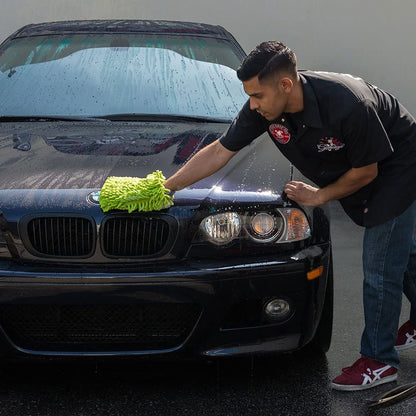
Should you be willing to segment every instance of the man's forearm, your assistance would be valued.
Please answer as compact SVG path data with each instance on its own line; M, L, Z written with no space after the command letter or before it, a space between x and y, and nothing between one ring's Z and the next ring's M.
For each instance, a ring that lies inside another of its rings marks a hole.
M336 181L323 188L319 189L318 193L318 197L321 202L321 204L346 197L356 192L374 180L378 172L377 165L376 163L372 165L357 169L352 169L347 172Z
M196 153L181 169L180 169L165 182L164 186L169 189L175 191L182 189L200 180L213 174L226 165L235 153L224 148L218 140Z

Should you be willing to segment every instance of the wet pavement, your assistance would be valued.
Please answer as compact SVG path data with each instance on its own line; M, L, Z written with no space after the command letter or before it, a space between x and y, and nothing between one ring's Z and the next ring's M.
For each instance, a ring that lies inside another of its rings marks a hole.
M332 206L332 235L334 243L335 292L335 308L333 342L330 351L325 355L312 354L305 351L290 354L262 357L251 357L213 361L149 361L136 358L7 360L0 364L0 416L59 416L178 415L207 415L211 416L258 415L347 415L415 415L416 397L388 408L369 411L365 401L398 385L416 381L416 349L400 352L401 366L398 383L392 383L365 391L348 393L332 391L329 387L329 380L338 375L341 368L358 359L359 343L363 324L361 298L362 271L360 266L362 229L351 223L340 210L337 203ZM407 320L408 304L405 300L402 321Z

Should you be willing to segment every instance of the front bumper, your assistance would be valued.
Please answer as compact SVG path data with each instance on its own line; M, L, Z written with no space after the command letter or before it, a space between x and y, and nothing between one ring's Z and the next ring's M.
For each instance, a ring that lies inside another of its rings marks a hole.
M0 262L0 279L0 350L1 354L68 355L145 355L181 353L208 356L221 356L295 350L307 344L313 336L319 321L324 300L330 253L329 244L321 244L277 260L266 258L241 259L180 263L175 265L143 266L138 270L126 269L121 271L115 269L75 271L59 269L52 272L33 268L26 270L10 263ZM284 322L274 323L266 320L263 311L263 304L274 297L286 299L291 305L292 313ZM313 280L306 279L307 272L322 265L324 269L321 276Z

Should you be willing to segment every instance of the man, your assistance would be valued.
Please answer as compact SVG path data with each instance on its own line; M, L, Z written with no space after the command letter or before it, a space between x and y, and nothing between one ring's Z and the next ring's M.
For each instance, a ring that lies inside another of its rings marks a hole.
M341 390L360 390L396 380L399 361L397 350L416 346L416 150L416 121L393 96L358 78L343 74L298 71L294 53L281 42L263 42L248 55L237 72L249 99L227 131L220 139L200 151L183 167L166 181L166 187L172 190L181 189L215 172L223 166L242 148L266 131L279 149L304 175L316 183L317 187L294 181L287 184L284 190L290 199L302 205L317 206L332 200L339 200L346 212L354 222L365 227L363 251L365 328L361 339L361 357L332 381L332 387ZM398 330L403 290L412 304L410 320Z

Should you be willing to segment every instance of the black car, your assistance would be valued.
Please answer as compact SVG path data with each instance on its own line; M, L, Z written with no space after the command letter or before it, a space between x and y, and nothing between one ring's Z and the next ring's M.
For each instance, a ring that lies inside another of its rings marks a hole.
M312 208L301 207L284 197L283 186L297 174L268 137L263 136L241 151L223 170L175 194L173 207L157 212L127 212L115 210L104 213L99 204L99 192L107 176L143 177L158 169L167 177L177 171L195 152L219 138L247 99L234 72L245 55L233 36L221 27L206 24L160 21L106 21L55 22L25 26L5 40L0 47L0 354L5 355L166 355L177 353L210 357L295 350L309 344L322 351L328 350L331 340L333 287L329 222L326 207Z

